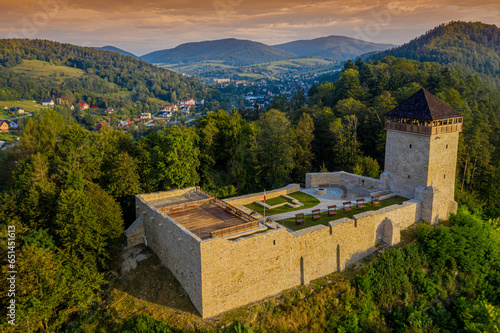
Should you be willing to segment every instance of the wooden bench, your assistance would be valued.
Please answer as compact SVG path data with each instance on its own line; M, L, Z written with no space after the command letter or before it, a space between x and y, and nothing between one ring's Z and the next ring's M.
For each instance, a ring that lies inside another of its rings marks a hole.
M170 210L175 213L175 212L183 210L185 208L182 206L174 206L173 208L172 206Z
M320 213L320 209L314 209L316 210L312 210L312 219L315 220L319 219L321 217Z
M328 216L331 216L337 214L336 208L338 207L335 205L330 205L332 206L328 206Z
M365 207L365 200L363 199L359 199L355 200L357 201L357 208L360 209L364 207Z
M372 201L372 205L376 205L379 204L380 200L380 196L378 195L374 195L376 196L371 196Z
M305 223L304 213L298 213L300 214L296 214L296 221L295 221L297 225L299 225L303 223L304 221Z
M343 211L345 212L349 212L351 209L351 201L347 201L349 202L343 202Z

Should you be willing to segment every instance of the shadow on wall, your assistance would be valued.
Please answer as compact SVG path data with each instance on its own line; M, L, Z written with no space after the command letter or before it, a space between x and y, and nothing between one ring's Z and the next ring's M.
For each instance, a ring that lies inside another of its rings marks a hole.
M187 314L193 320L201 319L200 315L192 303L189 297L181 285L176 279L169 269L162 265L161 262L152 250L142 244L125 250L122 254L121 263L122 272L116 280L111 282L111 287L131 296L132 299L124 299L120 305L129 304L130 309L142 308L148 312L163 313L179 313L180 311ZM130 265L131 259L136 262ZM157 308L161 306L161 310Z
M393 246L393 237L394 229L393 222L389 218L385 218L379 225L376 231L376 245L385 244L391 246Z

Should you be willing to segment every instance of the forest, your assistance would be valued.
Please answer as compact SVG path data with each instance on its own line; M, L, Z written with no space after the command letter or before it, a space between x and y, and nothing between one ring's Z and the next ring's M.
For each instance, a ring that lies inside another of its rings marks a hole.
M198 80L180 75L166 69L162 69L132 57L112 52L42 40L0 39L0 100L54 100L59 97L66 97L70 103L85 102L102 108L113 107L117 109L131 109L134 114L145 112L155 112L166 104L172 104L183 98L206 99L210 109L217 110L223 106L217 101L221 100L217 90L206 87ZM47 77L39 78L23 73L16 73L15 67L23 63L23 60L39 60L55 65L83 70L84 75L79 78L66 76L61 72Z
M380 60L385 57L392 56L426 62L436 62L462 71L466 74L478 75L484 82L500 89L500 30L497 26L476 22L462 22L458 21L440 25L408 43L396 48L371 56L371 59Z
M500 328L500 212L499 123L500 92L485 85L480 78L437 64L387 57L379 61L365 63L360 59L347 62L337 81L314 86L307 96L300 91L289 101L278 97L268 110L245 115L221 110L204 116L192 128L173 126L136 139L120 130L88 131L70 116L49 110L27 121L16 148L0 155L0 227L15 226L17 259L17 329L23 331L180 332L184 330L148 316L121 319L102 314L99 309L106 301L106 288L112 276L106 273L123 245L122 231L135 219L134 195L197 185L222 198L277 188L292 182L302 183L306 172L346 171L378 178L384 164L384 115L423 86L465 116L464 131L461 135L457 169L456 198L461 206L458 214L437 228L421 223L406 234L402 246L384 252L356 274L337 275L333 282L285 292L280 303L269 302L228 325L233 332L302 332L494 332ZM4 54L4 65L10 67L19 61ZM4 316L0 321L3 331L12 331ZM2 284L2 306L6 306L6 284ZM70 57L56 55L51 61L69 61ZM122 74L115 74L108 82L118 82ZM132 75L147 75L135 67ZM2 266L6 269L6 254L2 253ZM106 71L95 64L92 71ZM34 52L30 57L42 58Z

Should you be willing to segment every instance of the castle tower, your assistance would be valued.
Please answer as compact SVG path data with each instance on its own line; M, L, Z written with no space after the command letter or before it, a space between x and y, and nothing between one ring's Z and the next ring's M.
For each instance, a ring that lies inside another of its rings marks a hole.
M454 110L424 88L416 93L393 110L387 113L385 127L387 132L385 160L385 176L390 190L410 199L414 198L422 201L421 219L434 224L440 219L446 220L451 212L456 211L457 204L454 200L454 194L459 134L462 130L463 115Z

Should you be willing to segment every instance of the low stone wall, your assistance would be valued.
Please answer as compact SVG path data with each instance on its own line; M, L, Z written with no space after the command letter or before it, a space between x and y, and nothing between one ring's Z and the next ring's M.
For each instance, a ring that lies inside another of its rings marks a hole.
M393 245L400 241L400 231L415 223L420 201L412 200L399 205L395 205L378 210L355 215L353 219L346 218L332 222L327 226L319 225L291 233L282 227L254 236L233 241L217 238L201 242L202 287L203 293L203 317L210 317L240 306L277 294L282 291L334 272L343 270L348 264L365 257L373 252L378 244L382 242Z
M320 187L324 184L342 184L350 186L359 186L375 190L382 189L383 185L378 179L357 175L340 171L342 172L324 173L306 173L306 188L315 188Z
M224 201L232 205L247 205L257 201L264 201L264 192L259 192L261 193L252 194L236 197L225 199ZM269 191L266 191L266 199L270 199L295 192L300 191L300 184L291 184L282 188Z
M131 247L140 244L144 244L145 230L142 216L139 216L129 228L125 231L125 235L127 240L127 247Z
M172 190L170 191L164 191L145 194L140 194L141 198L147 202L154 201L167 198L178 196L180 196L186 193L193 192L197 189L194 187L188 187L190 188Z

